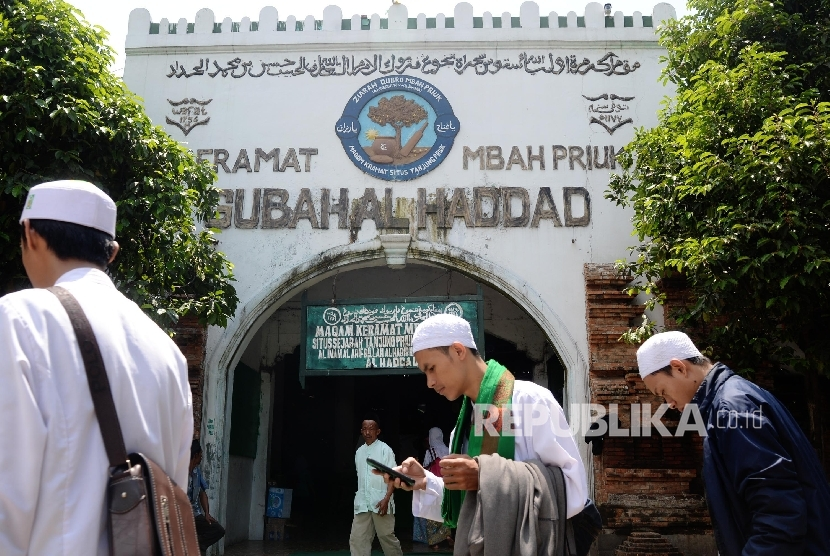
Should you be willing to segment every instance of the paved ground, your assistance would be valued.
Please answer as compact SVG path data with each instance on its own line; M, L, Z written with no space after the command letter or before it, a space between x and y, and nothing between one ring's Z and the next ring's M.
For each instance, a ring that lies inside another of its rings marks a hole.
M316 515L297 520L289 520L284 530L288 537L285 541L248 541L226 546L225 556L349 556L348 544L351 527L351 515L352 503L350 495L348 502L348 506L344 508L332 508L320 507ZM411 525L406 524L411 518L402 518L397 523L396 534L401 543L403 553L409 556L420 555L450 554L453 552L444 543L441 550L432 551L428 545L413 542ZM373 547L372 556L383 556L379 543L376 538ZM408 500L397 502L411 504Z
M313 527L308 528L289 526L285 528L289 539L282 541L249 541L235 544L225 548L225 556L349 556L348 543L351 523L336 523L328 522L324 531ZM453 552L444 543L441 549L436 551L431 550L426 544L412 542L412 532L402 528L397 534L402 546L403 553L410 556L415 555L451 554ZM376 538L373 547L372 556L383 556L379 543Z
M225 556L310 556L314 555L327 556L348 556L348 538L340 541L320 540L316 541L306 540L300 540L294 541L290 539L282 542L276 541L249 541L226 548ZM438 551L431 551L427 545L401 541L404 554L412 555L419 554L452 554L448 547ZM376 541L372 556L383 556Z

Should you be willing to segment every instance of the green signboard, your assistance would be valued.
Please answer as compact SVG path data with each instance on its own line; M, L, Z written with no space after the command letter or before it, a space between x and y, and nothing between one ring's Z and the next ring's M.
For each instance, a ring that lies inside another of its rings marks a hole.
M320 303L303 302L303 332L301 376L387 374L403 374L417 372L417 366L411 351L412 334L419 323L436 314L453 314L468 320L479 347L483 347L482 299L481 295L397 300L349 300Z

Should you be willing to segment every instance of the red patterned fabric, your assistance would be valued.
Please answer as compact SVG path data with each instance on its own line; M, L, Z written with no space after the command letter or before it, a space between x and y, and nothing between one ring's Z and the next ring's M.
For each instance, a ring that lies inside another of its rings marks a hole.
M435 458L429 465L426 469L437 476L441 477L442 475L440 465L441 458Z

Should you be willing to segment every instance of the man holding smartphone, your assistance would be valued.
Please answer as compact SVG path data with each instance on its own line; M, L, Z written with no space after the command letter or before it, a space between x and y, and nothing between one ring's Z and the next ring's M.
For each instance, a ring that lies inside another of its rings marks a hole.
M394 484L385 485L382 477L371 473L372 468L366 460L371 459L393 468L396 464L393 450L387 444L377 439L381 432L377 416L371 415L364 419L360 431L365 443L356 450L355 463L357 472L358 486L354 501L354 516L350 538L350 551L352 556L370 556L373 539L376 533L385 556L402 556L401 544L394 534L395 523L393 494Z
M599 516L594 506L589 503L586 476L582 460L562 409L549 390L531 382L516 380L508 370L494 360L485 362L478 353L469 323L462 318L447 314L433 316L419 324L413 335L412 350L419 368L426 376L428 386L451 401L464 397L464 402L451 438L450 453L439 462L443 478L425 470L415 458L408 458L396 469L415 480L414 486L408 486L398 479L386 476L395 487L413 490L413 515L443 522L450 527L456 527L466 492L479 490L479 462L473 457L486 454L497 454L505 459L520 462L538 459L546 465L561 468L566 492L566 514L568 519L578 515L587 507L598 527ZM577 554L587 553L593 538L583 541L577 540ZM491 426L480 429L473 422L481 422L482 412L489 414L484 420ZM523 425L514 430L515 415L522 416ZM535 419L524 419L531 414Z

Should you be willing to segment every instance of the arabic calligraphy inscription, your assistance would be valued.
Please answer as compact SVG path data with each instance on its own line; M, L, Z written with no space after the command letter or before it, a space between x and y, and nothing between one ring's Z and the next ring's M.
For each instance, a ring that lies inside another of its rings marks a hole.
M295 60L285 58L280 61L250 60L244 61L238 57L222 63L208 58L200 58L197 64L180 63L177 59L171 66L167 78L186 78L206 76L239 79L245 77L259 78L265 76L295 77L305 75L312 77L347 76L363 76L414 73L434 75L444 68L449 68L460 76L469 70L478 75L492 75L500 72L517 70L533 75L583 75L594 73L610 76L627 75L637 70L641 65L638 61L630 62L609 51L599 59L592 61L586 57L578 58L576 54L557 55L553 52L533 54L522 51L514 62L508 56L502 59L489 57L485 54L470 56L463 54L450 54L439 58L428 55L409 56L375 54L365 58L345 55L335 56L300 56Z

